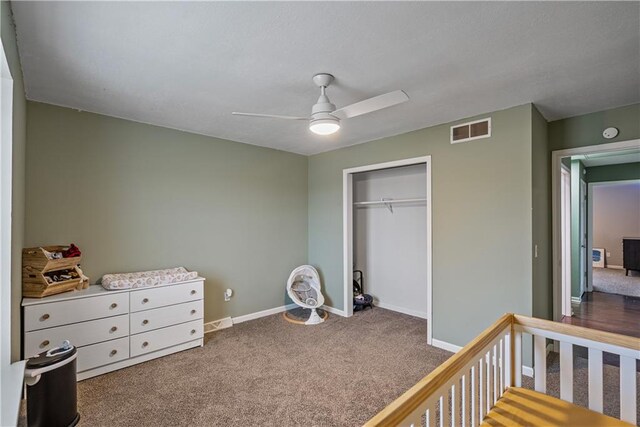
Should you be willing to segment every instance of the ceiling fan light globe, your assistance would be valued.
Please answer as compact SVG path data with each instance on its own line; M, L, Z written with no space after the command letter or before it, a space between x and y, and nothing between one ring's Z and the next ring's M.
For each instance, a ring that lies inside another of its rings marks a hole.
M319 120L315 120L310 123L309 128L312 132L318 135L328 135L332 134L336 132L340 129L340 124L338 120L332 119L321 119Z

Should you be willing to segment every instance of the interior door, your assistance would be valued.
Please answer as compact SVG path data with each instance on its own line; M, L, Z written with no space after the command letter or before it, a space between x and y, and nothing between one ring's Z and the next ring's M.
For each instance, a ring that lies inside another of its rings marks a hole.
M585 181L581 180L580 183L580 285L581 295L587 290L587 281L586 279L587 273L586 263L589 258L587 255L587 228L586 219L587 205L587 186Z

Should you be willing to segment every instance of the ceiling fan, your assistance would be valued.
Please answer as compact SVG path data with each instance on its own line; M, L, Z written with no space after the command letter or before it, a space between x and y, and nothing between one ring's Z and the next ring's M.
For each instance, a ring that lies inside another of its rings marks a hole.
M320 89L321 94L317 102L312 108L311 117L300 117L279 115L233 112L232 115L293 120L302 120L309 121L309 129L313 132L319 135L329 135L334 133L340 129L340 121L346 119L359 116L399 104L409 100L407 94L401 90L398 90L370 98L338 109L330 101L326 94L326 89L335 78L330 74L322 73L314 76L313 81Z

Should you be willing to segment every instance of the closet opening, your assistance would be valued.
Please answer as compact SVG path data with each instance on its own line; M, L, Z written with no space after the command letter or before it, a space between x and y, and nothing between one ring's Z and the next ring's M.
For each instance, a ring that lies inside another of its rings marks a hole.
M427 341L431 345L432 335L432 253L431 212L431 156L420 157L347 169L343 170L343 220L344 312L347 317L352 316L354 311L353 292L354 271L361 271L364 278L364 292L373 296L374 306L426 319Z

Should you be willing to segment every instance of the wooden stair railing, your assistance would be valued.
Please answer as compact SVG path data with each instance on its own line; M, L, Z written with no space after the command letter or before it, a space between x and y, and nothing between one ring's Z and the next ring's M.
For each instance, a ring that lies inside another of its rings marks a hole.
M513 386L520 387L522 382L522 350L523 335L533 335L534 348L534 373L535 391L546 393L546 371L547 339L558 341L560 349L560 387L561 399L573 402L573 345L587 347L589 352L589 409L599 412L603 410L602 351L620 355L620 419L635 424L637 406L636 361L640 359L640 339L545 320L510 314L505 314L457 353L412 387L365 424L366 427L405 426L477 426L509 387Z

